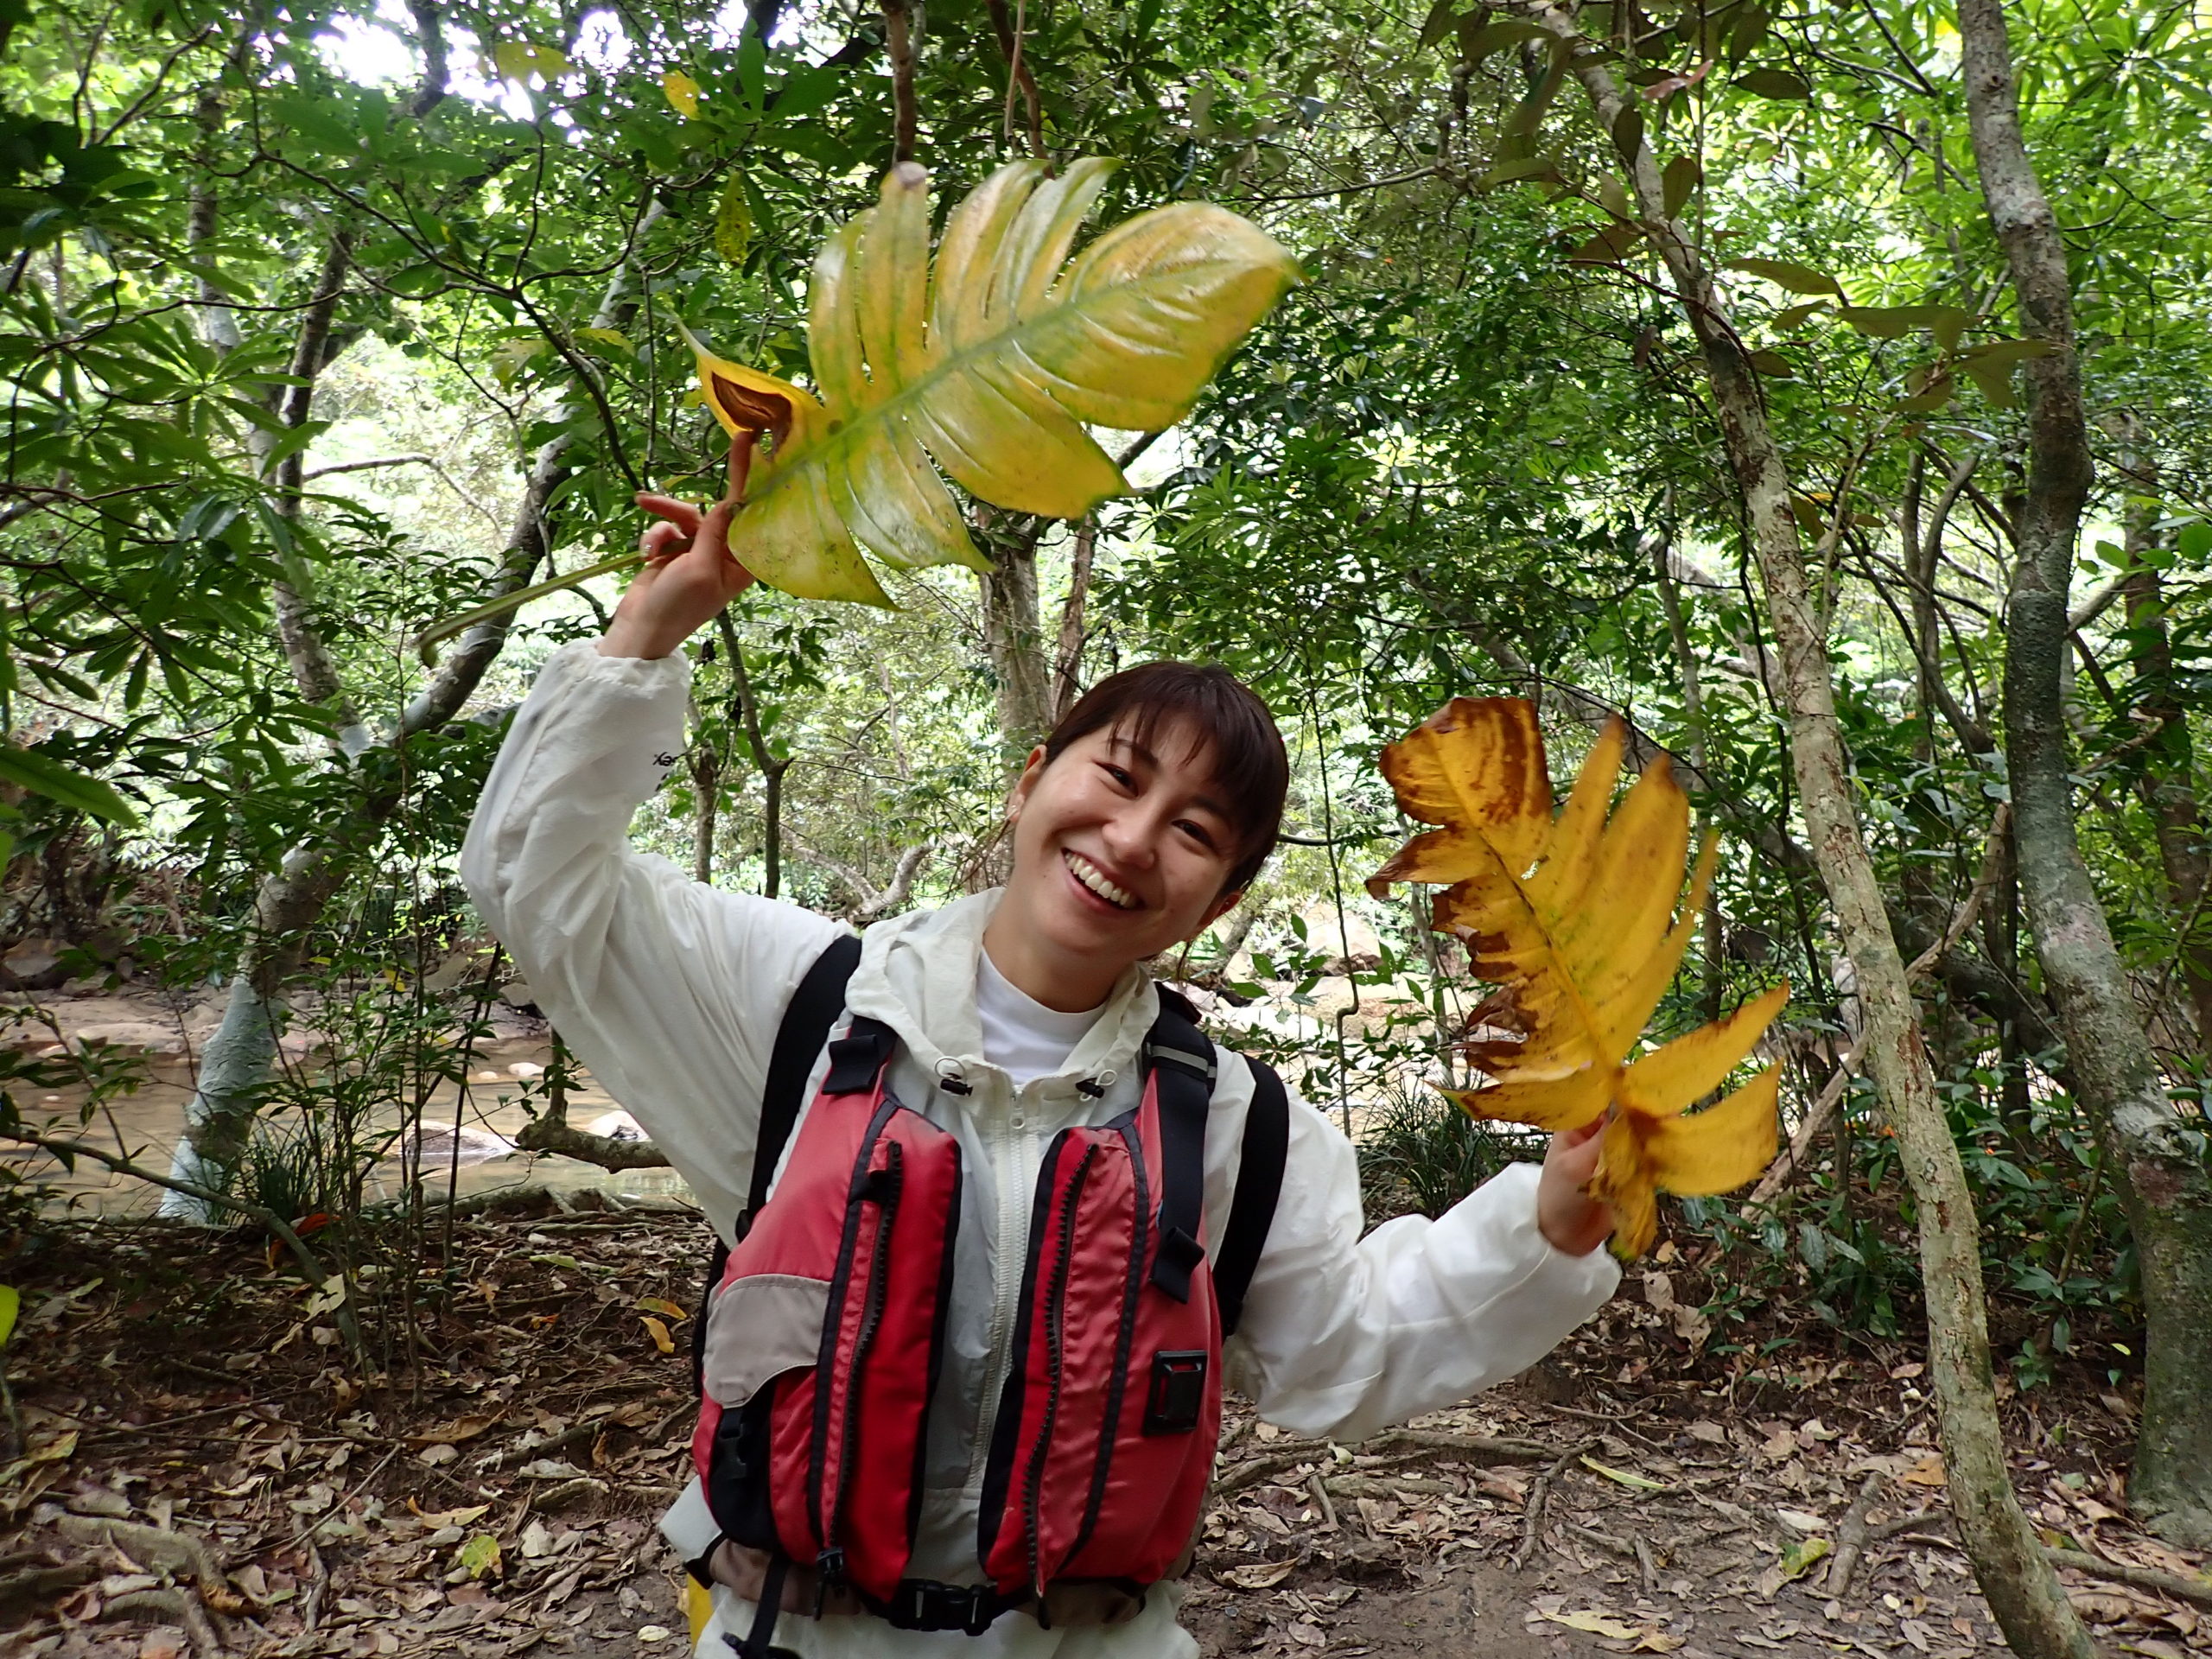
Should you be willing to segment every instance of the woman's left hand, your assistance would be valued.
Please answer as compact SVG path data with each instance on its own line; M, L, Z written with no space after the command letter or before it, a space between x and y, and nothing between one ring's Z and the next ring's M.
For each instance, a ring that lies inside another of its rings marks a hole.
M1586 1189L1595 1173L1605 1120L1601 1118L1582 1128L1553 1135L1543 1162L1537 1198L1539 1231L1554 1248L1569 1255L1585 1255L1607 1240L1617 1225L1611 1205L1591 1198Z

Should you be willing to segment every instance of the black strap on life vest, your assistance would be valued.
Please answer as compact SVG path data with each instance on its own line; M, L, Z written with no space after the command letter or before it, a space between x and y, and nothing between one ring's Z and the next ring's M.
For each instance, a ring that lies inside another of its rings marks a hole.
M1248 1108L1234 1197L1213 1266L1213 1283L1224 1338L1235 1332L1240 1322L1244 1300L1270 1230L1278 1203L1287 1158L1288 1121L1287 1090L1280 1076L1268 1065L1247 1057L1246 1063L1253 1078L1253 1095Z
M1199 1238L1203 1199L1205 1131L1216 1068L1212 1046L1198 1028L1191 1005L1177 993L1159 986L1160 1011L1144 1040L1141 1052L1143 1068L1155 1080L1161 1141L1162 1191L1159 1211L1160 1246L1152 1274L1153 1283L1178 1301L1188 1302L1192 1274L1205 1255Z

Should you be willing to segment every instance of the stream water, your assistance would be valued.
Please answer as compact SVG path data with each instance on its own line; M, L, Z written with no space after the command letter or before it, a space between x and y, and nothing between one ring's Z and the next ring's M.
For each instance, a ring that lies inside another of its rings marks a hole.
M550 1045L543 1039L509 1038L478 1048L465 1084L440 1084L421 1113L419 1140L404 1134L407 1116L396 1103L368 1111L357 1136L362 1144L383 1150L367 1178L371 1201L398 1197L416 1166L427 1192L469 1195L528 1185L689 1198L689 1189L674 1172L662 1167L613 1173L563 1157L516 1150L510 1139L530 1122L525 1087L552 1059ZM106 1103L89 1123L81 1122L85 1089L15 1092L25 1122L166 1174L193 1090L193 1066L186 1053L148 1053L138 1087ZM157 1208L162 1194L148 1185L81 1158L72 1173L41 1147L0 1146L0 1164L38 1184L48 1205L85 1213L143 1214ZM569 1122L575 1127L611 1134L635 1127L587 1073L569 1094ZM300 1055L290 1060L312 1073L320 1058ZM280 1112L271 1121L281 1131L286 1122Z

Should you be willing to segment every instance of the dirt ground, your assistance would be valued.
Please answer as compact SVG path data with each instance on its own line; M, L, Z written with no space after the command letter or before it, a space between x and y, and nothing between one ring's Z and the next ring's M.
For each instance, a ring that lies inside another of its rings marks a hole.
M690 1411L687 1309L702 1271L703 1227L669 1205L650 1211L480 1215L426 1239L434 1268L370 1273L359 1300L367 1367L351 1357L340 1307L261 1240L114 1220L21 1236L0 1272L24 1297L6 1368L24 1438L0 1469L0 1652L32 1656L512 1655L537 1649L582 1659L683 1652L678 1567L651 1524L684 1471ZM1955 1542L1913 1348L1771 1330L1738 1352L1714 1353L1684 1268L1659 1264L1540 1369L1465 1406L1357 1446L1296 1440L1235 1411L1185 1615L1208 1656L1678 1654L1683 1659L1815 1653L1955 1659L2003 1645ZM2212 1581L2202 1560L2134 1533L2124 1517L2128 1386L2078 1369L2007 1407L2018 1485L2048 1544L2087 1553L2095 1569L2063 1573L2107 1650L2170 1659L2212 1650Z

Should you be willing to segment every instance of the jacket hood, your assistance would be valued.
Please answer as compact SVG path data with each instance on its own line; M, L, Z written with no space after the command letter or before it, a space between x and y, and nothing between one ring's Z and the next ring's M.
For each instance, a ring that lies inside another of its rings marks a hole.
M881 1020L897 1033L912 1058L933 1072L945 1061L964 1072L991 1069L983 1058L976 987L983 934L1001 898L1002 889L994 888L934 910L912 912L874 925L863 934L861 957L847 991L847 1004L855 1013ZM1141 1045L1157 1013L1157 1001L1144 969L1133 964L1116 982L1098 1018L1052 1079L1071 1082L1110 1070L1131 1075Z

